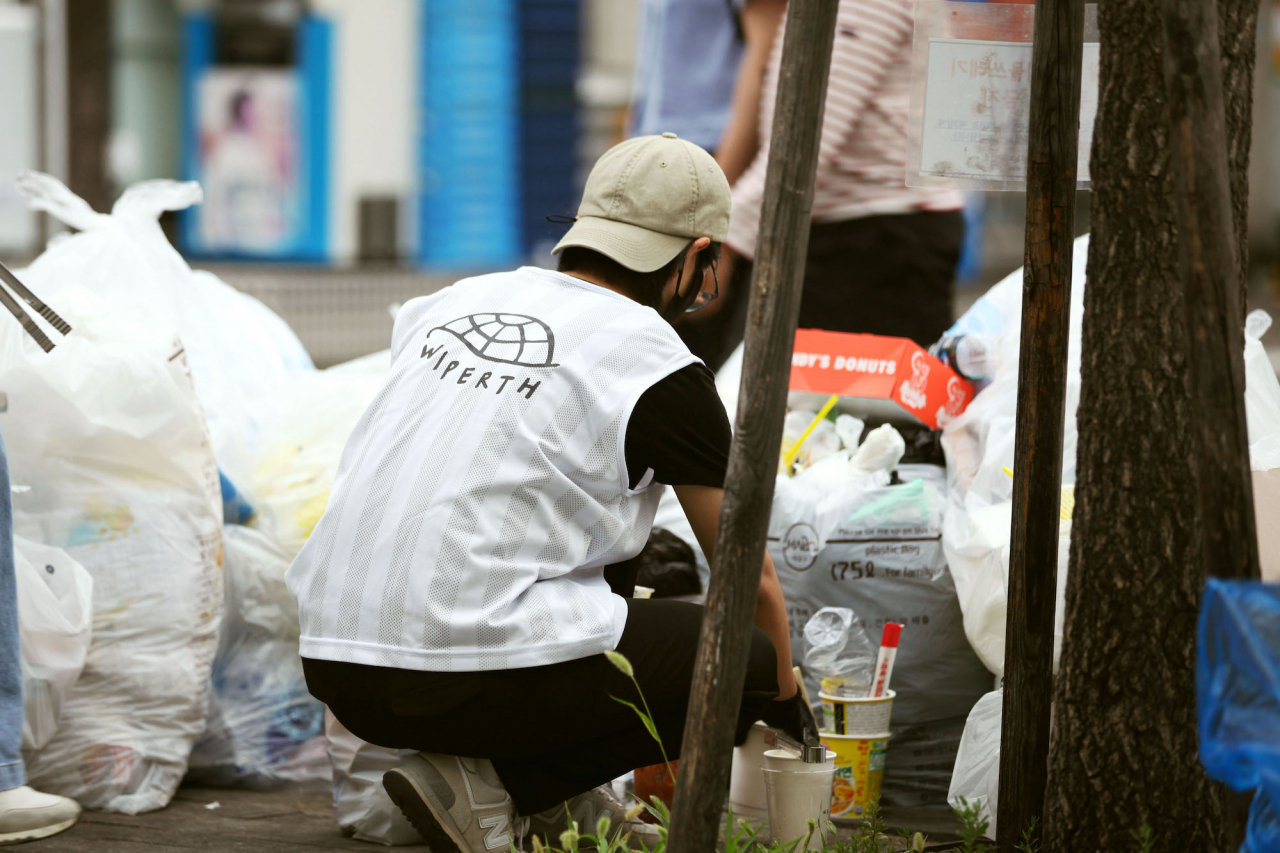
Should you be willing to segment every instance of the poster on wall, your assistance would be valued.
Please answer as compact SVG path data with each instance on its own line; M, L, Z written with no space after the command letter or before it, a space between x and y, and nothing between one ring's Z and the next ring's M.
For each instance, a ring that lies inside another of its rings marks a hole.
M204 72L197 86L199 158L199 176L206 198L199 211L198 239L204 252L261 255L287 254L299 238L304 225L305 187L298 148L299 84L297 73L286 69L212 68Z

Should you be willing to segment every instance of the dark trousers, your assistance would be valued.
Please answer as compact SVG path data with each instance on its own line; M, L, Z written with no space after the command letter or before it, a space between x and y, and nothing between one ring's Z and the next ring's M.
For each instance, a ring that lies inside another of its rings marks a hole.
M966 231L961 211L875 216L811 225L798 327L911 338L924 347L936 342L953 322L954 276ZM723 296L724 303L716 314L703 318L694 313L675 326L688 347L715 371L743 339L752 264L742 261L736 264L733 279Z
M349 730L366 741L383 746L490 759L521 815L534 815L635 768L661 762L661 751L633 711L610 697L619 697L643 707L634 685L600 654L586 658L534 668L473 672L427 672L303 658L307 687ZM679 757L695 657L704 609L694 604L662 600L628 600L629 616L617 651L629 658L670 759ZM738 744L777 693L776 652L767 635L755 629L735 737Z
M965 226L961 211L877 216L834 222L813 223L811 230L798 327L909 338L925 347L937 341L953 321L954 275L963 243Z

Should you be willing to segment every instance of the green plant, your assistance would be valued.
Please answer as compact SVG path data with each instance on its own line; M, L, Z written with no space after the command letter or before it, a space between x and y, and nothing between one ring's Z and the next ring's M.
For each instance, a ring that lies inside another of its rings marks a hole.
M747 853L755 844L763 828L754 828L745 820L739 819L735 825L734 817L731 805L729 806L726 825L724 853Z
M617 697L610 696L613 700L630 708L635 712L658 745L673 783L677 778L666 753L664 744L658 732L646 699L634 675L634 670L628 659L623 655L615 651L608 650L604 652L606 657L616 668L630 679L635 687L644 707L643 711L633 703Z
M1040 853L1039 833L1037 832L1038 822L1038 818L1033 815L1024 829L1020 841L1016 844L1014 849L1019 853Z
M1151 853L1155 844L1153 831L1148 822L1144 820L1141 826L1137 829L1131 831L1131 836L1135 843L1135 853Z
M985 835L989 827L989 819L985 814L985 805L979 802L971 803L962 797L958 799L959 805L954 810L961 823L959 834L963 843L957 850L961 853L988 853L990 847L979 840Z

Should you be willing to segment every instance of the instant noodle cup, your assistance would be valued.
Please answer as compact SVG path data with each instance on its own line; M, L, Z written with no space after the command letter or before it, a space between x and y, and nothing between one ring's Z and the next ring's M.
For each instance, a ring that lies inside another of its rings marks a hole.
M821 733L820 738L824 746L835 754L835 769L830 813L832 817L860 818L865 816L868 805L877 800L880 794L887 744L890 736L887 732L868 736Z
M841 735L871 736L889 730L895 691L889 689L883 697L869 698L865 696L853 697L834 695L824 691L820 695L824 721L822 730Z

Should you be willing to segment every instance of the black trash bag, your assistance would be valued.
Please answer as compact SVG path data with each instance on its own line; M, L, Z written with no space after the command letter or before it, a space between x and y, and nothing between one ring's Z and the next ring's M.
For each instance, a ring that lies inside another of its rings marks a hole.
M654 590L652 597L657 598L700 594L702 590L696 559L692 547L678 536L662 528L654 528L643 550L630 560L606 567L604 575L614 592L628 598L633 597L635 585L644 586Z

